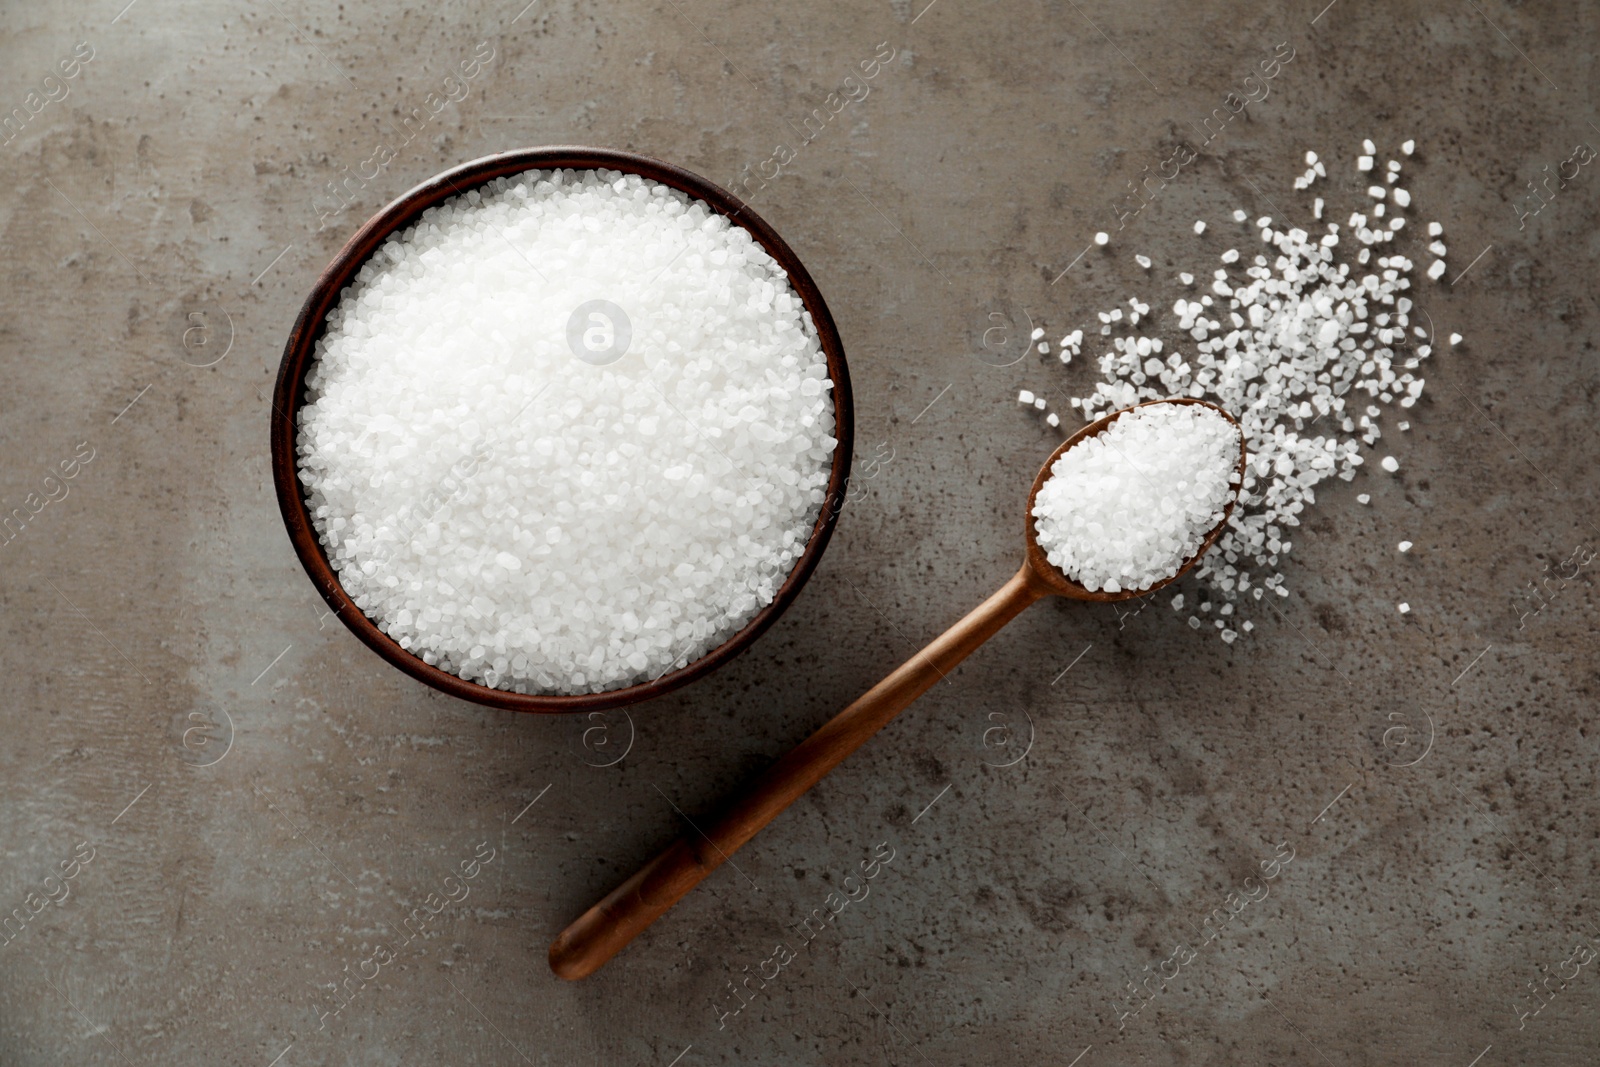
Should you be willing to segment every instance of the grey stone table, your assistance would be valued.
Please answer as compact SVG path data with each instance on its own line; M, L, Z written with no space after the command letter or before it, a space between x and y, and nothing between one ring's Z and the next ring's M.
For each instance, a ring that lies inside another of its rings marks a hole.
M1600 1056L1600 977L1584 961L1597 932L1596 607L1592 572L1567 563L1596 546L1596 173L1542 185L1584 144L1600 144L1594 95L1600 8L1578 3L1107 4L1102 0L530 3L375 6L297 0L9 5L0 32L0 229L4 234L0 464L3 711L0 757L0 1064L1133 1064L1586 1064ZM285 335L315 275L368 214L444 167L509 147L600 144L663 157L741 189L803 256L839 318L856 384L860 486L811 585L774 629L713 678L604 721L494 713L435 694L389 669L324 611L283 535L266 453L270 388ZM546 969L548 940L603 891L1010 575L1019 557L1020 495L1060 433L1014 403L1022 387L1064 404L1093 387L1090 353L1068 367L1025 350L1030 323L1063 333L1134 294L1163 309L1179 268L1209 273L1220 245L1191 233L1197 217L1221 232L1234 208L1309 222L1307 196L1291 189L1308 148L1334 163L1328 197L1360 195L1350 163L1363 139L1420 142L1406 176L1422 215L1445 223L1451 273L1418 288L1434 325L1467 340L1434 356L1410 432L1384 436L1401 469L1329 484L1295 535L1284 597L1231 647L1158 602L1137 613L1050 602L1020 617L594 978L566 985ZM803 923L864 859L888 854L869 890L809 941ZM1183 144L1198 155L1135 216L1125 197ZM1202 932L1266 863L1277 877L1212 940ZM1246 83L1283 46L1294 58Z

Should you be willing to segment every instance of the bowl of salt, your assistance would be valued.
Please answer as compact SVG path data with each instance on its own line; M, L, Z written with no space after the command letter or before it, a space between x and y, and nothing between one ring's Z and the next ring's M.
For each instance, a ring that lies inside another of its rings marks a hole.
M488 706L531 712L590 711L648 700L700 678L746 649L796 598L831 537L850 471L852 399L842 342L820 291L790 246L761 218L725 189L671 164L619 151L565 146L517 150L462 164L413 188L363 224L318 278L289 336L274 391L271 446L277 499L294 549L319 593L353 634L395 667L438 690Z

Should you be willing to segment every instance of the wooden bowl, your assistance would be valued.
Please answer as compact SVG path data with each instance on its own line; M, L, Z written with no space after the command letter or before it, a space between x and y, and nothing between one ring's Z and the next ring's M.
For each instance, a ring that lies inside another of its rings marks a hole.
M831 535L849 476L853 438L852 395L842 342L822 294L794 251L757 213L726 190L693 173L661 161L623 151L577 146L551 146L510 151L468 162L425 181L383 208L356 232L317 279L288 338L275 387L271 423L271 452L277 499L294 549L317 590L355 636L395 667L441 692L488 706L524 712L553 713L590 711L635 703L670 692L710 672L747 648L795 599L817 565ZM636 174L689 194L743 228L782 266L815 325L833 384L836 447L825 502L804 550L773 599L738 632L700 658L645 683L599 693L572 695L529 695L488 687L431 666L386 635L346 594L311 523L297 471L296 428L307 376L327 315L368 257L392 235L413 223L428 208L498 178L533 169L610 169Z

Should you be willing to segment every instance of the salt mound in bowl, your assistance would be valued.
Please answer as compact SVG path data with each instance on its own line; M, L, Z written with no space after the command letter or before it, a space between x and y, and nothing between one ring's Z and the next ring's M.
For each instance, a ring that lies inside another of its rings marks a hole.
M548 710L568 697L592 707L609 696L659 690L744 641L788 602L779 596L806 576L831 526L843 458L839 414L842 355L820 296L787 247L745 208L738 223L672 184L617 169L585 168L505 172L454 197L443 197L381 240L337 292L306 365L291 447L306 516L339 591L410 663L351 627L400 666L435 685L440 674L467 684L441 687L478 700L487 688L506 695L486 702Z

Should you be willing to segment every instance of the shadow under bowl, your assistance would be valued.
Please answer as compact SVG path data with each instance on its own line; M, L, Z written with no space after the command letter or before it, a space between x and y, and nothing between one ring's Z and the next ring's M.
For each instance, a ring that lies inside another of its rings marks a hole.
M290 334L276 380L271 418L271 456L278 503L293 547L318 592L357 638L396 668L439 691L486 706L533 713L583 712L637 703L671 692L709 673L742 652L791 605L817 565L834 528L849 473L853 440L852 394L842 343L823 296L796 254L769 224L727 190L678 166L628 152L581 146L549 146L509 151L462 164L416 186L379 211L354 234L317 279ZM772 600L736 633L697 659L652 680L609 691L572 695L522 694L473 682L428 664L383 632L347 595L312 524L298 474L296 444L298 416L305 396L305 380L328 315L369 257L391 236L415 222L425 210L501 177L557 168L622 171L664 184L701 201L748 232L782 267L814 324L833 385L836 447L823 506L803 551Z

